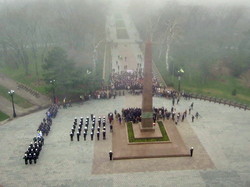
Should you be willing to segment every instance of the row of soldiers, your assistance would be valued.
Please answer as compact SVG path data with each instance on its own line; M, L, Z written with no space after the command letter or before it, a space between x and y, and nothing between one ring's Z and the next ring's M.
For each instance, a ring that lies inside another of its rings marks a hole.
M49 108L47 112L46 113L47 118L52 119L50 118L55 118L57 114L59 106L56 104L52 104Z
M37 130L37 136L34 137L33 140L28 147L29 148L25 151L23 159L25 160L25 164L27 165L29 163L30 164L34 163L32 162L33 160L35 165L36 164L43 146L44 144L44 135L48 135L51 128L52 122L52 118L55 118L57 114L58 110L58 106L54 104L49 107L49 108L46 112L46 117L44 118L43 119L39 126Z
M33 160L35 165L37 161L37 160L39 157L40 152L42 149L43 144L44 146L44 140L43 136L38 136L33 138L33 143L32 141L24 155L23 159L25 160L25 164L27 165L29 161L29 164L32 164L32 160Z
M91 113L91 118L87 117L86 116L85 124L83 124L84 119L81 116L78 127L77 126L77 117L75 117L73 125L70 132L70 139L72 142L76 131L77 142L78 141L80 141L80 137L82 133L85 142L88 134L88 132L90 132L90 136L92 141L93 141L95 132L95 130L97 130L96 132L97 140L100 140L100 135L102 132L103 139L104 141L106 138L106 118L104 115L103 118L99 117L97 123L97 129L96 126L96 117L92 114ZM111 123L110 125L110 131L114 130L113 129L113 127ZM101 130L102 127L102 131Z
M43 118L43 120L40 124L37 130L37 132L40 132L41 131L43 135L49 136L47 135L49 134L51 127L52 123L52 119L50 118L46 118L48 119Z

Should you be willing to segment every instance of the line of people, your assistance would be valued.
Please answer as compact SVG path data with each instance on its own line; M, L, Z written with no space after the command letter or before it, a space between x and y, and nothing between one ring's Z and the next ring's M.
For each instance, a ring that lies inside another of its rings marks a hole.
M37 130L37 134L33 139L33 140L28 147L29 148L25 151L23 159L25 160L25 164L27 165L28 163L30 164L34 163L32 162L33 160L35 165L36 164L43 146L44 144L44 135L48 135L51 128L52 122L52 118L55 118L57 114L58 110L58 106L54 104L50 106L46 113L46 116L43 120L39 126Z

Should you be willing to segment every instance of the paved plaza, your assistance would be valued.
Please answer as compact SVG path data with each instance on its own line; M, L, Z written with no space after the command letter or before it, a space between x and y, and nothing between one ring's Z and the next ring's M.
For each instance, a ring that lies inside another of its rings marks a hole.
M25 165L22 158L24 153L34 136L39 123L45 115L46 110L34 113L27 116L20 117L5 124L0 126L0 185L13 187L22 186L234 186L249 186L250 182L249 178L250 174L250 138L249 134L250 130L250 112L226 106L198 100L182 100L176 107L178 111L183 111L188 108L192 101L194 104L193 114L197 111L203 116L192 123L189 115L187 120L177 126L180 133L193 131L194 137L189 137L190 141L185 143L187 147L194 146L194 157L162 158L118 160L109 161L108 153L112 146L112 138L111 134L108 130L107 139L98 141L95 138L93 142L88 135L87 141L83 141L83 136L78 143L75 136L73 142L70 141L69 133L72 126L74 117L88 116L92 113L98 116L106 115L114 110L121 111L122 107L130 107L141 106L141 96L134 96L126 95L124 96L119 96L115 99L105 100L90 100L82 105L76 104L67 109L60 109L58 115L53 121L51 132L45 139L45 144L36 165ZM203 159L203 155L210 159L212 163L211 167L203 169L189 166L199 158L201 164L208 161ZM171 101L163 98L158 98L154 97L154 106L159 107L171 107ZM206 155L199 152L200 148L191 144L193 138L197 138L204 149Z

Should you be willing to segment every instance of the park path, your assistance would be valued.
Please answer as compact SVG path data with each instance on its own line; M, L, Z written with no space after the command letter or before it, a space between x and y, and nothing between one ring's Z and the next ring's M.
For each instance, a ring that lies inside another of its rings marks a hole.
M143 68L144 63L143 62L143 54L140 48L140 46L141 40L133 22L125 11L120 9L116 9L116 12L112 12L111 16L109 17L108 17L106 26L107 34L107 40L112 42L111 54L112 58L112 66L113 72L117 73L123 71L129 70L132 71L136 71L138 67L139 67ZM127 32L128 37L125 39L118 38L117 33L118 28L119 29L123 29L126 33ZM121 26L116 25L117 21L119 21L123 23L123 25ZM142 55L142 59L137 57L139 56L137 55Z
M15 104L15 108L16 110L17 116L21 116L37 110L43 108L47 107L50 103L50 101L48 97L43 95L39 93L38 97L34 95L29 91L25 90L27 89L19 88L21 87L17 85L21 84L17 82L7 76L3 74L0 74L0 85L4 87L9 90L14 90L16 94L20 96L25 99L33 105L32 107L26 108L22 108L22 107ZM1 111L5 113L10 116L12 116L12 106L11 101L7 99L4 97L0 96L0 107ZM26 87L30 90L35 91L28 86L27 85L23 85Z
M117 11L112 12L111 16L107 18L106 30L107 32L107 41L112 41L113 45L111 49L112 63L112 68L113 72L117 73L123 71L135 71L141 69L143 70L144 66L144 52L142 51L144 47L144 43L141 38L132 20L128 14L125 9L114 9ZM153 74L157 79L163 86L167 86L163 78L159 72L154 62L153 63ZM128 35L127 39L121 39L117 37L117 29L125 29ZM122 26L117 26L116 23L117 21L120 22L122 21L124 25ZM122 5L117 7L127 7Z

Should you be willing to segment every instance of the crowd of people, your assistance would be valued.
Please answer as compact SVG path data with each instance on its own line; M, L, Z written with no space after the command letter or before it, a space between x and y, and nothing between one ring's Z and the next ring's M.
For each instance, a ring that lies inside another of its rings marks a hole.
M177 125L180 121L183 122L187 116L187 115L191 115L192 122L194 122L195 117L197 119L202 116L197 112L194 114L191 113L192 109L193 111L194 103L192 102L187 112L187 110L186 110L182 112L177 112L175 106L174 108L174 103L173 105L170 109L162 107L159 108L153 107L152 114L152 118L154 123L158 120L163 120L168 119L166 120L171 120ZM142 122L141 121L142 109L140 108L134 107L136 108L132 108L122 109L122 117L126 123L130 121L134 123Z
M52 118L55 118L57 114L58 110L58 106L54 104L50 106L46 113L46 117L44 118L43 119L39 126L37 130L37 134L33 139L33 140L28 147L29 148L25 151L23 159L25 160L25 161L26 166L28 163L31 164L34 162L34 164L36 164L43 146L44 144L44 135L48 135L51 128L52 122Z

